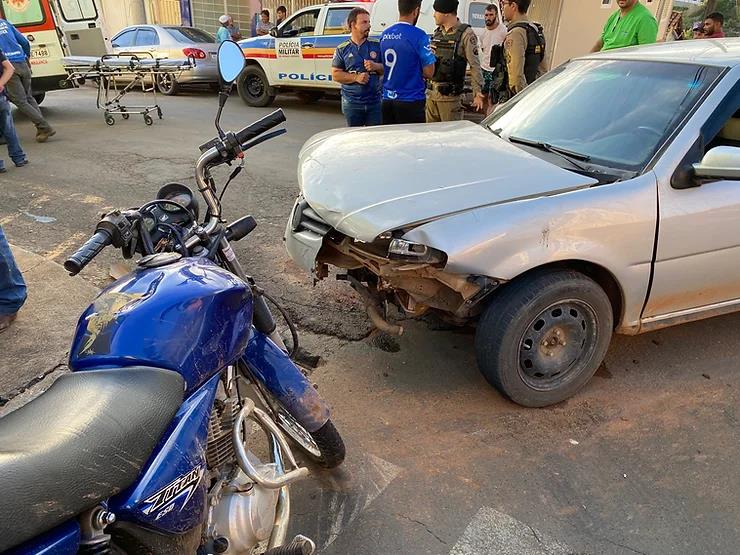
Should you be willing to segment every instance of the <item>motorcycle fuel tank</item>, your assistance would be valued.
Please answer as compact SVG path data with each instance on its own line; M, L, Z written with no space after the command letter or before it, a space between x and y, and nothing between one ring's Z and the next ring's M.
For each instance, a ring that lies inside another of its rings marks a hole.
M198 387L217 370L234 361L245 349L250 333L253 311L251 289L242 280L208 260L201 258L186 258L164 266L136 270L104 288L80 318L70 353L70 368L74 371L105 367L141 365L170 369L182 374L186 383L186 395Z

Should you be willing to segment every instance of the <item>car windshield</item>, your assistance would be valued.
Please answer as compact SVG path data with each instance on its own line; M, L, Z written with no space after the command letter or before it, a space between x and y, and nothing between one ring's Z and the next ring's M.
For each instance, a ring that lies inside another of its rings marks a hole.
M215 43L215 38L207 32L196 28L188 27L166 27L165 30L179 43L191 44L196 43Z
M604 166L629 171L642 171L675 128L692 109L721 72L720 68L687 64L637 61L601 60L576 60L559 67L538 80L530 87L497 110L482 123L492 131L506 139L530 145L541 143L581 155L580 159Z

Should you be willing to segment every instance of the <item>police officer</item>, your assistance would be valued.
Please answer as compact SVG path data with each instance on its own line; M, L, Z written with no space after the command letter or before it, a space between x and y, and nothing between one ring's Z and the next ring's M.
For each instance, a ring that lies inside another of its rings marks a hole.
M509 92L513 95L519 92L546 72L545 59L545 41L541 26L529 20L527 14L531 0L502 0L501 4L504 17L508 23L508 31L504 46L507 70Z
M462 120L462 95L465 83L466 70L469 64L474 97L472 104L476 110L482 110L485 98L482 92L483 82L480 64L477 37L470 25L461 23L457 16L458 0L435 0L433 5L435 22L438 26L433 35L431 42L436 58L435 73L427 84L426 121L431 122Z

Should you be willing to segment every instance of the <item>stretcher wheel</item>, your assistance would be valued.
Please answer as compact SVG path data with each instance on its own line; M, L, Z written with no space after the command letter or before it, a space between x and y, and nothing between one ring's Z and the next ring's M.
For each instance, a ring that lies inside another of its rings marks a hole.
M124 120L128 120L130 116L128 113L124 113L126 112L126 108L122 107L120 107L120 111L123 112L121 115Z
M163 114L161 108L157 108L157 111L158 117L160 120L163 119Z
M151 126L153 123L153 119L147 114L145 114L144 117L144 121L147 126Z
M108 114L106 115L105 116L105 121L107 125L112 126L115 124L115 120L113 116L109 114Z

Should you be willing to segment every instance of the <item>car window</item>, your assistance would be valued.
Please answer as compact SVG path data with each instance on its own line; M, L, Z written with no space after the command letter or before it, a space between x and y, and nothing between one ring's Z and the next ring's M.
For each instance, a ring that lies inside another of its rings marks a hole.
M349 30L347 26L347 18L352 8L330 8L328 12L323 32L323 35L336 35L349 34Z
M547 74L492 114L483 124L504 138L514 137L541 142L586 155L599 164L628 171L642 171L657 151L720 75L721 68L690 64L638 61L604 60L574 60Z
M304 36L314 35L316 24L320 12L319 8L297 14L283 24L279 30L279 36L283 37Z
M156 32L152 29L144 28L140 28L136 36L135 42L135 46L150 46L159 44L159 39Z
M216 42L214 37L208 33L200 29L189 27L165 27L166 32L179 43L193 44L194 43L214 43Z
M15 26L28 26L41 24L45 22L45 14L40 0L32 0L20 2L16 0L0 0L0 14L4 14L4 18Z
M134 38L136 33L136 29L131 29L121 33L112 39L112 47L125 47L132 46Z
M94 0L59 0L58 4L63 18L68 22L76 22L80 21L93 20L97 19L98 15Z
M717 146L727 146L740 147L740 81L735 83L731 90L720 103L702 127L702 135L703 141L706 146L705 151Z

